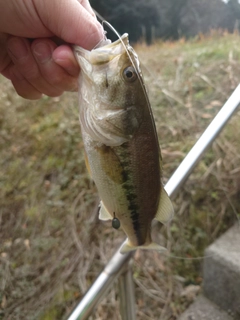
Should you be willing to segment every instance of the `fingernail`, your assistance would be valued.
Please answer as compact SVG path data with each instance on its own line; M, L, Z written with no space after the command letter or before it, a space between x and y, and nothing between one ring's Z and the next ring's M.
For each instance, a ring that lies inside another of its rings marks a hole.
M34 49L33 51L36 58L40 63L44 63L50 60L52 55L52 53L51 49L49 45L44 43L37 43L36 45L35 43Z
M11 38L13 39L9 39L8 44L7 43L8 50L13 57L18 60L24 58L28 56L28 49L24 41L25 40L23 40L19 38Z

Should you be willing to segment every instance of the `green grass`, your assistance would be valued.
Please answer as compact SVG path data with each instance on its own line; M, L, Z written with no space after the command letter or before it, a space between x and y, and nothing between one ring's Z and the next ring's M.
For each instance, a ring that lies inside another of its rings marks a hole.
M45 98L36 102L31 102L18 97L7 80L0 78L0 274L0 319L51 320L64 319L94 280L125 237L122 231L112 230L110 223L99 222L97 215L98 196L94 185L85 169L83 147L78 120L78 110L77 93L67 93L58 99ZM181 297L184 288L190 284L201 285L203 256L205 248L239 219L240 174L239 113L238 111L206 154L174 200L176 215L168 227L156 226L153 231L154 238L169 248L169 256L162 256L155 252L137 252L133 263L138 319L148 319L175 320L192 300ZM160 42L148 47L138 44L136 48L144 68L145 79L154 113L162 151L165 183L239 82L240 66L240 48L238 35L220 35L216 33L208 37L200 37L187 42L183 40L176 42ZM115 286L95 311L92 319L120 319L117 303L118 292Z

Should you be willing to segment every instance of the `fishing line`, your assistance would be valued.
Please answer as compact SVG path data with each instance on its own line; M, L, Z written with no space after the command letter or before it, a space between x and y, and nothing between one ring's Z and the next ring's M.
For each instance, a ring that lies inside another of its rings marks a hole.
M106 20L94 9L93 10L94 12L97 17L101 22Z
M103 19L102 24L103 26L104 24L108 26L117 36L121 42L121 43L123 46L128 56L131 63L134 68L134 69L138 76L139 80L141 79L140 76L140 75L137 69L136 68L134 63L129 53L127 48L120 35L117 31L108 21L104 20Z

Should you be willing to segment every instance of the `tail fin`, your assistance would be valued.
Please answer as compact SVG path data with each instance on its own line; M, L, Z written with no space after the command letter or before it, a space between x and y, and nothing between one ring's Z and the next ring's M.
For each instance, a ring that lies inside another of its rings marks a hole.
M122 254L137 250L137 249L148 250L155 250L160 252L164 252L168 250L167 249L161 246L156 243L152 242L150 244L146 245L136 246L132 246L128 239L122 244L122 245L120 249L120 253L122 253Z

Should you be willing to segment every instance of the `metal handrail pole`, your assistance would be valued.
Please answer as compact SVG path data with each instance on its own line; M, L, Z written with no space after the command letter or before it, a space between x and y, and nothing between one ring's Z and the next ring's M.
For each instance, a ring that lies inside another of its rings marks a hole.
M127 265L133 254L134 253L121 254L118 249L117 251L105 267L101 273L86 293L83 298L74 310L68 319L69 320L83 320L87 319L91 314L93 309L104 296L113 283L118 277L121 273L123 268Z
M179 189L188 177L195 167L209 146L213 142L224 127L237 108L240 103L240 84L239 84L226 102L198 140L184 159L173 174L166 185L165 184L165 189L169 195L169 196L174 197Z
M126 269L122 271L118 279L119 296L120 308L120 312L122 319L123 320L135 320L136 318L135 297L134 282L133 278L131 265L131 261L129 261L126 265Z
M165 186L165 189L170 197L175 196L178 190L193 170L204 153L220 132L226 124L237 108L240 102L240 84L237 87L224 105L212 121L199 139L170 178ZM130 261L133 254L129 253L122 255L118 250L112 258L87 292L76 308L68 319L69 320L84 320L91 314L92 310L99 302L113 282L121 273L126 264Z

